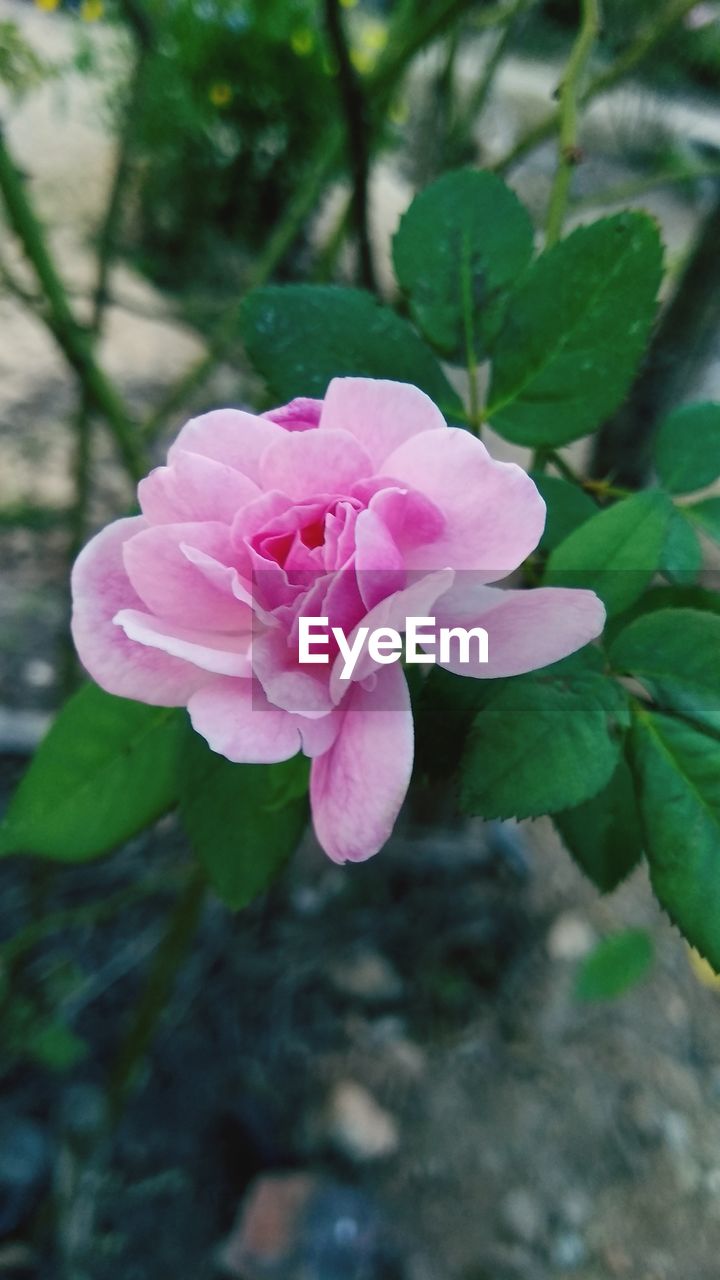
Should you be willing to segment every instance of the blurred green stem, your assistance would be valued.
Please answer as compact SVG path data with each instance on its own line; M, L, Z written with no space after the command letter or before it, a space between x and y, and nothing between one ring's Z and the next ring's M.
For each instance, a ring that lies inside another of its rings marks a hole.
M665 7L657 13L653 21L642 30L621 55L602 72L596 75L579 96L579 105L585 106L596 97L612 89L643 61L662 38L668 34L697 4L697 0L669 0ZM492 168L501 173L506 172L550 137L558 128L560 112L556 108L528 131Z
M78 323L69 305L67 294L49 251L41 225L33 209L22 180L8 150L0 129L0 188L10 223L34 271L43 296L44 305L39 314L76 374L90 401L107 422L112 431L129 475L134 480L141 478L146 469L144 454L135 426L128 414L122 399L95 359L92 334Z
M114 1125L121 1115L141 1064L150 1046L173 990L177 974L189 947L195 935L206 896L206 880L201 867L197 863L182 891L169 918L165 934L160 943L150 970L146 985L132 1016L128 1031L120 1046L108 1085L108 1116L110 1124Z
M552 246L561 236L569 196L571 177L580 156L578 145L578 108L581 80L600 29L599 0L581 0L581 20L577 38L573 46L558 92L559 103L558 112L559 130L557 167L550 194L547 222L546 247Z

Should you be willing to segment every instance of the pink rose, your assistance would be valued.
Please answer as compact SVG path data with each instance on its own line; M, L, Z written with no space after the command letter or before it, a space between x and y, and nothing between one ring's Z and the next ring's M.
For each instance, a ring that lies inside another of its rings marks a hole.
M96 682L111 693L157 705L186 705L194 727L215 750L234 762L283 761L301 750L312 759L310 796L315 830L324 849L334 861L363 860L376 852L389 836L410 782L414 728L402 665L378 665L365 653L350 680L340 680L336 646L326 666L299 663L298 618L324 615L350 637L357 626L404 628L408 616L433 616L438 626L484 626L490 639L488 663L447 661L449 668L480 678L514 675L547 665L586 644L603 630L604 608L593 592L566 589L502 590L486 585L511 573L538 546L546 511L534 483L520 467L494 461L478 438L448 425L428 396L409 384L341 377L331 383L323 401L302 399L262 417L227 408L189 421L169 451L167 466L156 468L138 487L142 515L116 521L98 534L80 554L73 572L73 633L79 656Z

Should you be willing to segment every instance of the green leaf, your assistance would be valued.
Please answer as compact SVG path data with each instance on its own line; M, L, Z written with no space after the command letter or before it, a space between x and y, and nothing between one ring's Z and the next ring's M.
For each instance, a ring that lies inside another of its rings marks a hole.
M621 758L615 771L606 787L596 795L582 804L554 815L553 821L570 853L581 869L601 892L608 893L615 889L637 865L642 853L642 836L635 798L632 776L626 762Z
M578 487L563 479L537 472L530 472L531 476L547 506L547 514L545 527L539 546L540 550L550 552L576 529L598 512L597 504Z
M411 383L423 389L450 418L462 412L460 403L437 361L411 326L364 291L333 286L288 285L263 287L250 293L241 308L241 330L252 362L281 400L289 400L296 396L323 396L332 377L346 375L388 378Z
M661 490L650 490L627 498L599 512L569 535L552 553L548 562L545 578L546 584L583 587L595 590L604 601L609 614L624 611L640 596L660 566L668 528L674 513L672 502Z
M693 492L710 484L720 476L720 404L707 402L684 406L674 411L661 422L655 442L655 463L660 482L670 493L679 494Z
M701 531L714 540L720 543L720 497L713 497L699 503L687 506L682 508L683 512L699 527Z
M613 617L605 628L604 641L607 646L611 645L615 639L635 618L664 609L675 608L687 608L715 613L720 613L720 593L698 586L677 586L659 585L650 588L626 611Z
M63 861L82 861L99 855L129 839L178 803L177 769L182 739L187 731L182 713L174 709L152 707L111 696L90 683L77 692L61 709L14 795L0 833L0 854L31 853Z
M302 756L274 765L248 765L234 764L213 752L198 735L193 734L187 743L182 766L181 820L195 851L203 864L215 889L225 904L234 909L242 908L270 885L298 844L307 820L307 791L308 761Z
M500 328L509 293L529 262L533 251L533 227L526 209L502 180L492 173L467 168L447 173L416 196L400 223L393 241L393 260L398 281L409 298L411 314L425 336L444 356L462 363L466 359L467 335L465 304L467 299L476 355L482 356Z
M662 248L655 222L646 215L632 210L580 227L545 253L525 273L511 302L494 353L488 415L494 428L507 439L530 446L561 445L590 432L619 406L632 380L645 347L656 310L656 297L662 275Z
M676 608L649 613L637 619L621 632L611 646L610 657L613 664L620 671L631 674L642 682L661 706L678 714L684 715L720 732L720 615L686 608Z
M59 1072L68 1071L88 1056L89 1048L88 1043L76 1034L73 1030L59 1019L38 1027L30 1032L23 1047L27 1055L51 1069Z
M689 942L716 970L720 969L720 741L689 724L658 713L640 711L632 735L632 766L636 779L652 886L658 900Z
M654 951L652 940L647 931L639 929L629 929L604 938L583 961L576 974L575 993L577 998L586 1001L612 999L620 996L646 977L653 963Z
M488 818L531 817L561 811L586 801L607 785L618 763L619 741L615 728L625 718L626 708L623 691L609 678L592 672L564 678L519 677L506 682L475 718L463 758L461 799L465 810Z
M665 542L661 555L661 571L669 581L681 584L691 585L696 581L703 562L702 551L698 537L693 526L681 509L675 508L667 529Z

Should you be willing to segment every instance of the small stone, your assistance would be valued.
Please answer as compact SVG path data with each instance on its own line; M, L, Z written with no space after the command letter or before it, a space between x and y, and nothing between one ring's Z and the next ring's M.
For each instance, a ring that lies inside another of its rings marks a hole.
M22 673L25 683L34 688L42 689L47 688L54 682L55 674L52 664L43 659L31 659L24 665Z
M547 936L546 944L548 953L552 959L568 961L579 960L591 951L596 941L596 935L588 922L574 913L567 912L558 916L552 925Z
M395 1001L402 995L403 987L402 980L388 960L381 954L375 951L363 950L341 960L334 965L330 973L331 980L336 989L342 994L374 1004L389 1003Z
M592 1212L592 1200L583 1190L575 1189L567 1192L562 1198L559 1205L559 1213L563 1223L569 1227L577 1229L584 1227L589 1220Z
M551 1254L551 1261L559 1270L572 1270L582 1265L587 1257L587 1247L582 1237L578 1232L568 1231L558 1235L553 1243Z
M501 1219L510 1236L519 1240L528 1245L534 1245L543 1233L545 1226L545 1213L537 1197L529 1189L517 1188L510 1191L503 1200L500 1209Z
M281 1265L291 1257L294 1252L302 1216L317 1187L317 1180L309 1174L298 1173L263 1176L251 1187L237 1224L221 1254L220 1261L225 1270L236 1276L252 1275Z
M333 1145L344 1154L355 1161L361 1162L388 1157L397 1151L399 1144L399 1134L395 1120L364 1087L353 1081L343 1081L334 1086L327 1110L327 1134Z

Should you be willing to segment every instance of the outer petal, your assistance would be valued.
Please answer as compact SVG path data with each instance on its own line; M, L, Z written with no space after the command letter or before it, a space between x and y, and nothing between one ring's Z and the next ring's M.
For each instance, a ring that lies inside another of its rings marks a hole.
M445 530L433 543L409 550L406 557L407 566L427 570L447 565L459 570L472 569L480 572L485 582L500 578L514 570L537 545L544 526L545 505L530 477L518 465L494 461L481 442L468 432L457 428L448 428L444 431L429 432L402 445L383 463L385 472L425 494L440 509L446 520Z
M151 524L205 521L219 521L231 525L237 512L261 493L258 486L234 468L201 455L179 450L174 453L172 465L154 469L138 486L138 496L143 513Z
M207 684L189 700L188 708L194 729L206 739L210 748L236 763L272 763L292 758L301 748L301 739L296 717L281 709L270 705L256 681L249 679L218 678Z
M114 620L130 639L188 661L210 673L234 676L247 676L251 675L250 646L250 635L232 636L216 632L204 632L165 623L149 614L135 610L125 609L118 613Z
M356 684L349 695L341 728L332 749L312 762L310 793L313 821L318 840L328 855L336 862L363 861L376 853L389 838L410 782L413 758L413 727L407 683L399 665L392 665L380 671L372 691Z
M349 433L341 431L312 431L297 433L284 433L281 439L270 446L263 456L260 469L262 487L268 490L278 490L296 500L305 500L317 494L346 494L354 483L371 474L373 467L368 454Z
M488 663L460 664L454 648L451 662L440 664L458 674L480 678L503 677L517 675L546 666L571 654L601 634L605 619L605 609L599 598L591 591L560 588L541 588L529 590L505 590L469 584L460 577L449 592L436 603L434 612L438 626L484 627L488 634Z
M302 431L316 428L319 423L323 405L323 401L318 399L303 397L297 397L287 404L266 412L263 416L291 431Z
M235 468L251 479L257 482L259 478L259 462L263 453L271 443L284 435L283 428L266 418L236 409L220 409L192 419L183 427L168 453L168 462L173 464L179 452L186 451L204 456Z
M133 642L112 620L122 608L141 609L142 603L131 585L123 564L122 549L127 540L146 526L142 516L115 521L97 534L79 555L72 572L73 615L72 634L81 661L95 681L108 692L159 706L184 705L192 694L208 679L207 673L178 658Z
M248 606L237 600L230 591L226 593L208 579L202 571L183 552L184 545L203 552L222 563L231 563L232 557L229 529L224 524L208 522L156 526L142 530L125 544L123 555L126 569L135 590L149 611L181 626L224 631L241 631L250 629Z
M327 389L320 424L321 432L339 429L352 434L359 441L370 456L376 471L382 466L385 471L384 460L404 442L422 432L447 428L440 411L425 393L410 384L386 380L347 377L334 379Z

